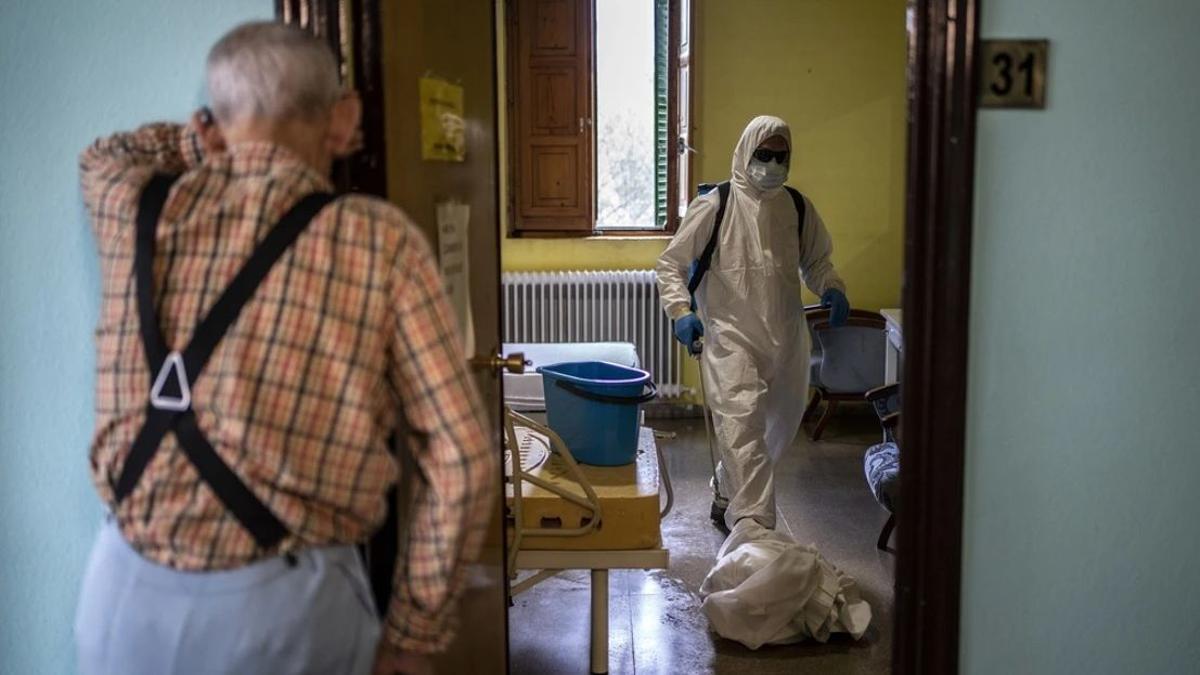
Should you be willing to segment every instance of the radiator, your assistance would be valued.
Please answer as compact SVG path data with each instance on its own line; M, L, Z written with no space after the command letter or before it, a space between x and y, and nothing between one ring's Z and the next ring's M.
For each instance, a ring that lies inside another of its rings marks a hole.
M634 271L524 272L502 274L504 343L580 342L620 341L633 343L636 347L644 369L650 372L663 397L675 398L685 393L681 380L680 351L674 341L671 323L661 309L654 270Z

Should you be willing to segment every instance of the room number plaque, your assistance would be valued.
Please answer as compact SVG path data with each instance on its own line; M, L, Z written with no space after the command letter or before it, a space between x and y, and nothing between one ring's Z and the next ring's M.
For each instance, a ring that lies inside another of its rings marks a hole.
M1048 40L984 40L981 45L980 60L981 72L980 85L980 107L1044 109L1045 105L1046 73Z

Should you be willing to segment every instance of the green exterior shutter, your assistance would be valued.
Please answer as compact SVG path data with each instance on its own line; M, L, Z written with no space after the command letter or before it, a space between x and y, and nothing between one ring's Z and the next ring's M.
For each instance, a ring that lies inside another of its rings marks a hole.
M668 85L669 43L669 0L654 0L655 4L655 157L655 222L658 227L665 228L667 223L668 185L668 163L669 101Z

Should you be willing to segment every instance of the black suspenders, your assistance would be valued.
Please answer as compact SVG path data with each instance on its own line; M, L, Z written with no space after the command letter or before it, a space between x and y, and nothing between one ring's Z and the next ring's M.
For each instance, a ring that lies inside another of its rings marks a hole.
M213 351L280 257L286 252L321 209L336 197L328 193L313 193L302 198L273 227L197 327L190 341L183 350L171 350L164 340L155 308L153 267L157 223L175 176L155 175L141 194L137 218L137 237L134 267L141 338L152 378L146 420L137 435L113 491L118 503L131 493L164 438L173 431L182 450L207 485L263 549L271 549L288 534L284 525L248 488L216 452L197 425L191 399L191 389L212 356Z

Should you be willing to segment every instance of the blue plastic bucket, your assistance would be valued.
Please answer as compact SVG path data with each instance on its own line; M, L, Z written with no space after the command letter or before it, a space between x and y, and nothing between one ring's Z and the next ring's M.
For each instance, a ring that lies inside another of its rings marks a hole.
M616 466L634 462L637 454L640 405L656 398L657 392L647 371L600 361L562 363L538 368L542 377L548 424L564 441L577 461L591 465Z

